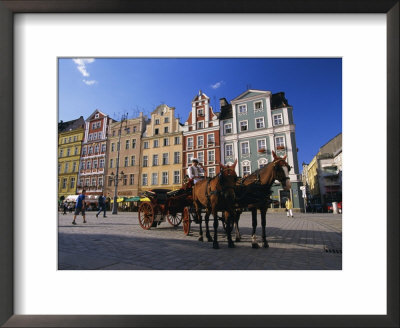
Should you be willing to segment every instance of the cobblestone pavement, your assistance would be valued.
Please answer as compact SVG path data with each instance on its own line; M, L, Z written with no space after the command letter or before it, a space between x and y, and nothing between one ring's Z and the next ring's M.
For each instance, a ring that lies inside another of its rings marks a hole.
M203 270L236 270L342 270L342 215L295 213L295 218L288 218L285 213L267 213L267 236L270 248L251 249L251 215L248 211L242 214L239 224L243 241L235 243L235 248L228 248L227 239L219 222L219 235L220 249L214 250L211 243L198 241L198 224L192 223L190 236L183 235L182 225L174 228L167 221L149 230L143 230L138 223L137 213L120 213L116 215L108 214L106 219L101 216L97 219L94 212L87 212L87 223L83 224L81 216L77 217L77 225L71 225L73 214L59 215L58 260L60 270L144 270L148 269L163 270L180 270L184 269ZM257 231L258 239L261 246L261 224L259 219ZM212 230L212 220L209 226Z

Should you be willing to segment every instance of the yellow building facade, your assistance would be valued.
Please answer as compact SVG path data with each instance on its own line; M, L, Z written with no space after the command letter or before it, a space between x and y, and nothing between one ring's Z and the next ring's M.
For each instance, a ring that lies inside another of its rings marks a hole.
M67 196L76 194L76 189L77 185L82 141L84 136L84 128L85 122L82 116L79 119L71 121L58 123L58 200L61 201L68 197Z
M139 186L140 191L155 189L165 189L176 190L181 188L182 184L182 157L183 125L179 124L179 119L175 118L175 108L162 104L155 109L151 114L151 119L147 123L146 130L142 138L141 143L140 183Z

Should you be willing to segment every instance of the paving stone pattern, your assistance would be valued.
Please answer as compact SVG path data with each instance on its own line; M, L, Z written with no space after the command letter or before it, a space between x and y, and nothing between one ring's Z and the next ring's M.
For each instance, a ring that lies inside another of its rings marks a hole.
M212 248L212 243L198 241L199 231L197 224L192 223L190 236L184 235L182 225L174 228L167 221L149 230L143 230L138 223L137 213L125 212L114 215L107 213L107 219L101 216L97 219L94 212L87 212L87 223L83 224L81 215L77 219L77 225L72 225L72 214L58 215L58 266L60 270L220 270L342 270L342 253L326 253L325 248L342 251L342 216L331 214L316 214L296 213L295 218L288 218L285 213L267 213L267 236L270 248L251 249L251 214L247 212L243 213L239 223L243 241L235 243L235 249L228 248L227 239L219 222L219 235L220 249L216 250ZM261 224L259 219L257 230L258 240L261 246ZM203 221L204 240L206 240ZM209 225L212 231L212 219Z

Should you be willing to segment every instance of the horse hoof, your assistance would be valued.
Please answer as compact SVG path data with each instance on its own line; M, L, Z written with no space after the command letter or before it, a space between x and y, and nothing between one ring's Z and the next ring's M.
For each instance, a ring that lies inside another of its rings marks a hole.
M228 248L235 248L235 246L233 242L231 241L232 242L228 242Z
M203 242L203 236L201 236L198 238L198 242L199 241Z
M263 244L264 249L265 248L269 248L269 246L268 242L264 241Z
M252 248L254 249L258 249L259 247L258 243L252 243Z
M219 249L219 245L218 242L213 242L213 248L215 249Z

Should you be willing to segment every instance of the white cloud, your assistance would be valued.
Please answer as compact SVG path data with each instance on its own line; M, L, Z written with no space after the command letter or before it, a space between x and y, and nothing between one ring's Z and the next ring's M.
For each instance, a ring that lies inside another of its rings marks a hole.
M222 80L216 83L211 85L211 88L216 89L220 87L224 82Z
M89 64L93 63L95 60L94 58L77 58L72 60L75 62L73 63L77 64L77 68L84 77L89 77L90 75L87 69L86 65ZM90 85L94 83L86 83L89 82L93 82L91 81L82 80L87 84Z
M90 85L92 85L98 83L96 80L84 80L86 79L82 80L85 84Z

